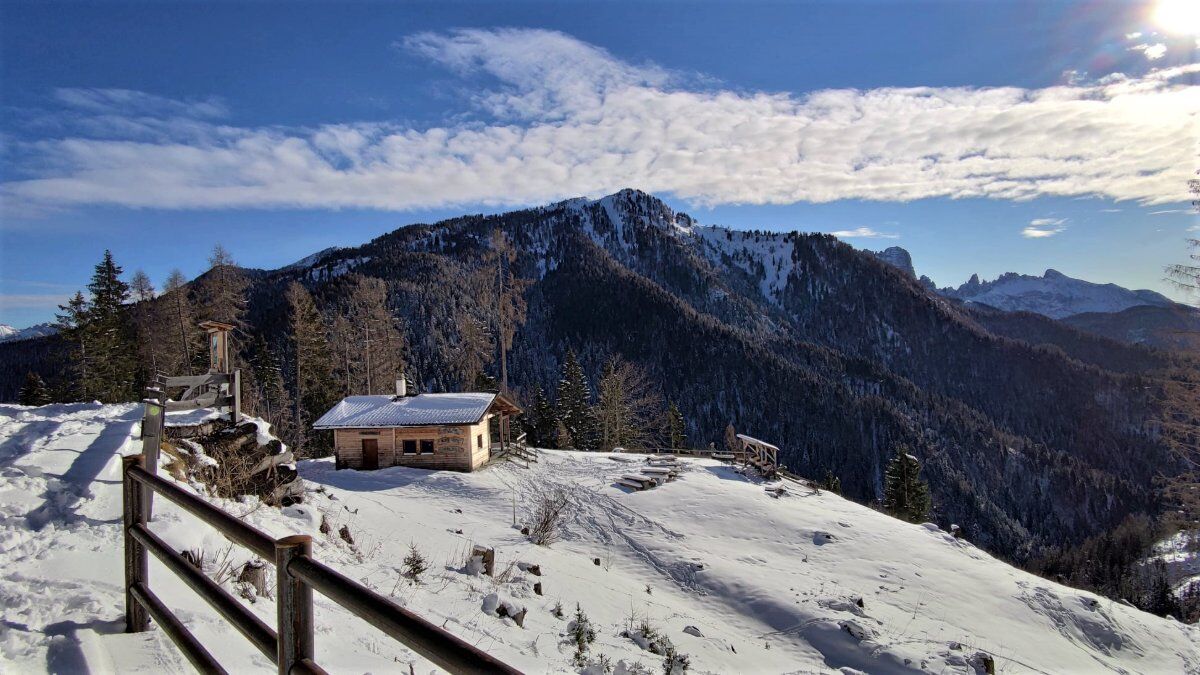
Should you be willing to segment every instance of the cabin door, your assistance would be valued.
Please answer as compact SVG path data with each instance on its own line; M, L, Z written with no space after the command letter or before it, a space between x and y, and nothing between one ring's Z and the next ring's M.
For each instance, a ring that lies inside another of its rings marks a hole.
M379 469L378 439L362 439L363 469Z

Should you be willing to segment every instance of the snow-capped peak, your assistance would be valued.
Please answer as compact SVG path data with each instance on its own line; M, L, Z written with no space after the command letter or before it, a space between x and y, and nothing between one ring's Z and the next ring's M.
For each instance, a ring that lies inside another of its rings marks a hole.
M26 327L28 328L18 329L6 324L0 324L0 342L13 342L47 336L56 333L58 329L54 324L48 323L44 323Z
M1112 284L1100 284L1070 277L1054 269L1047 269L1041 277L1008 272L992 281L980 282L978 275L972 275L969 281L956 289L948 288L939 290L943 295L1008 311L1029 311L1055 318L1063 318L1071 315L1090 312L1109 313L1122 311L1131 307L1144 305L1170 307L1175 303L1160 294L1149 290L1131 290Z

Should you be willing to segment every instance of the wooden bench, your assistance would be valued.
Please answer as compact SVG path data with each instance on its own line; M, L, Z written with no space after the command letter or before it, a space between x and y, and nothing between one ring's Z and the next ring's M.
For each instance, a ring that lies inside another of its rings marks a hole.
M621 476L621 480L627 480L637 482L642 484L646 487L655 487L660 484L660 480L654 477L637 474L626 474Z

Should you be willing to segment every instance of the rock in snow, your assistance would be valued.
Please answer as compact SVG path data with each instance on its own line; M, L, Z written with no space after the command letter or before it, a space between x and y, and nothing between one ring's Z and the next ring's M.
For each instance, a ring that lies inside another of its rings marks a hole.
M623 465L603 454L545 451L531 470L502 462L470 475L395 467L374 472L336 471L329 460L298 461L297 468L308 490L336 490L340 500L314 498L282 511L249 499L214 502L274 537L298 533L313 535L315 558L393 597L404 606L526 672L575 672L573 649L554 607L570 617L578 603L597 630L589 655L605 655L619 672L662 672L662 658L624 637L632 615L689 657L692 672L981 672L988 660L1002 673L1200 673L1200 628L1169 621L1020 571L945 533L898 521L824 491L793 499L772 499L758 482L710 459L681 460L693 469L653 491L627 494L612 486ZM138 452L139 405L72 404L40 407L0 406L0 662L2 672L191 672L190 667L161 631L123 635L120 454ZM321 597L317 597L317 660L332 672L427 672L432 665ZM270 672L273 666L181 582L152 560L152 587L231 672ZM204 551L208 561L226 560L235 571L255 558L189 515L158 499L151 528L178 550ZM553 547L536 547L512 531L512 494L526 516L535 495L559 488L570 490L573 506ZM496 576L469 576L462 566L473 545L495 547ZM398 583L400 563L414 543L432 564L419 584ZM269 624L275 624L274 599L260 596L248 608ZM335 534L343 525L352 528L359 546L351 548ZM536 558L545 576L534 577L515 563ZM550 584L545 597L531 592L536 579Z

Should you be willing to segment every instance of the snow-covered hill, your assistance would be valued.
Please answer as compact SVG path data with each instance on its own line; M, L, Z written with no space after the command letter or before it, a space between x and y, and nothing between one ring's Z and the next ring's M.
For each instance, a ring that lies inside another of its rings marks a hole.
M528 469L501 462L471 475L395 468L373 472L335 471L330 460L302 462L299 467L310 491L304 505L278 510L250 501L222 505L273 535L313 534L316 556L527 672L570 672L573 649L563 637L577 603L597 627L592 659L604 655L625 672L661 672L662 659L622 634L631 624L649 623L691 659L691 672L829 672L844 668L870 672L972 672L989 653L1001 673L1142 672L1200 672L1200 630L1023 573L932 527L905 524L838 497L788 482L779 497L758 481L712 460L691 460L679 479L651 491L628 493L613 483L643 461L637 456L542 451L542 461ZM0 669L9 672L77 672L85 667L126 672L187 672L186 664L162 634L123 635L119 455L136 449L138 405L73 404L42 407L0 406L0 607ZM335 672L407 672L410 661L429 672L411 652L318 597L317 660ZM170 574L151 561L153 586L234 672L270 672L270 664ZM178 548L204 549L211 567L245 561L247 554L160 499L152 528ZM562 488L572 501L562 540L549 548L532 545L511 524L525 518L537 495ZM468 574L463 565L472 544L494 546L500 579ZM418 586L400 578L401 560L415 543L431 565ZM528 609L524 627L483 611L491 594ZM271 624L275 613L271 599L259 598L250 608ZM540 578L520 569L523 562L541 565ZM347 525L353 546L335 534ZM333 525L328 535L318 531L323 518ZM544 596L532 593L535 580L544 584ZM567 618L552 613L560 603Z

